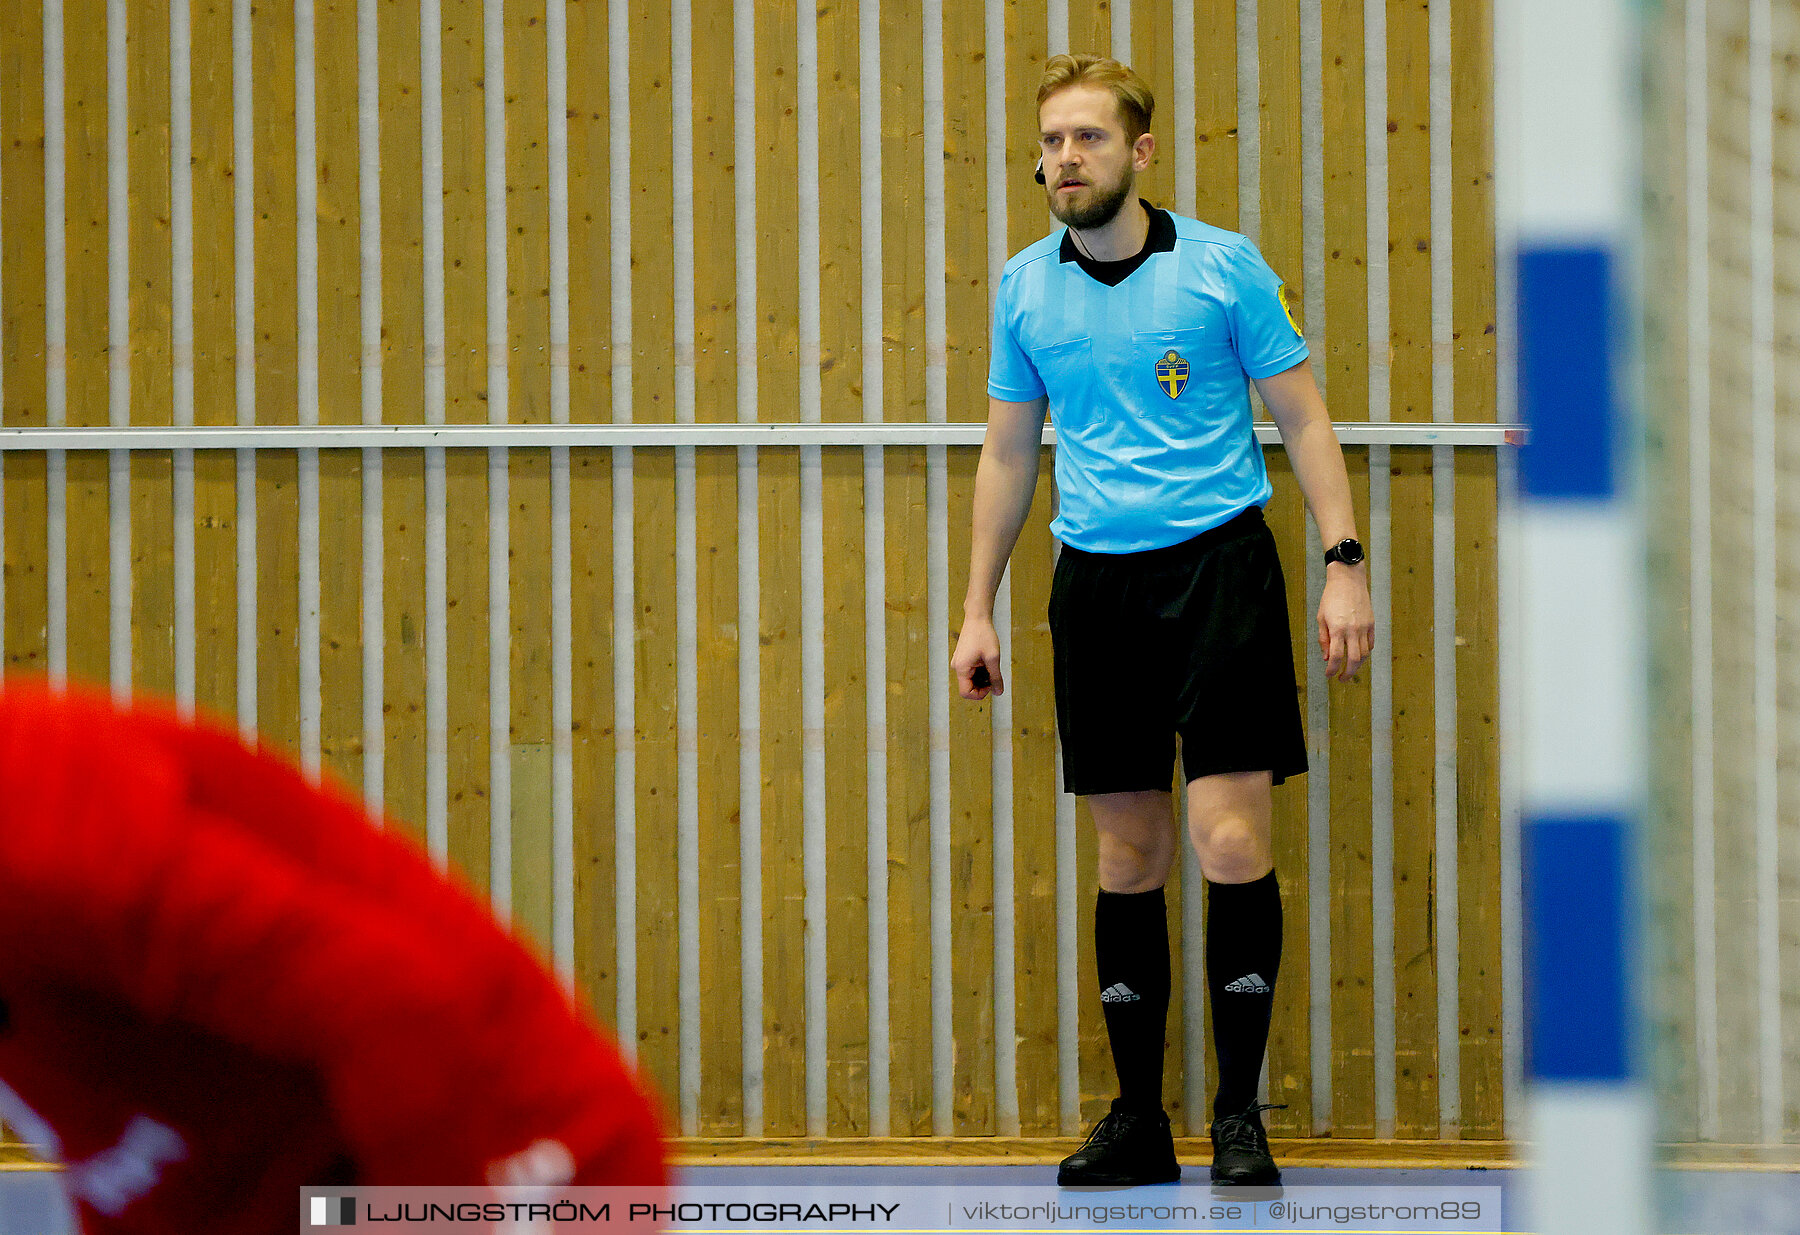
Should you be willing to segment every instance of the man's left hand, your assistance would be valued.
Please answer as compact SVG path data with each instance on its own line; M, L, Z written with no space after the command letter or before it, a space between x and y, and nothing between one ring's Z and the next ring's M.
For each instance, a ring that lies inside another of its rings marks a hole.
M1349 567L1339 563L1326 565L1326 577L1318 613L1318 636L1328 680L1347 680L1354 676L1372 650L1374 643L1373 612L1365 565Z

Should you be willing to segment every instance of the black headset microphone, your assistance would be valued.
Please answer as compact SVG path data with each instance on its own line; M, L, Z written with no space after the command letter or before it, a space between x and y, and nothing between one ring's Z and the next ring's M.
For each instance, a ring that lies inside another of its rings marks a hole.
M1043 164L1043 159L1041 156L1037 163L1034 175L1035 182L1041 185L1046 183Z

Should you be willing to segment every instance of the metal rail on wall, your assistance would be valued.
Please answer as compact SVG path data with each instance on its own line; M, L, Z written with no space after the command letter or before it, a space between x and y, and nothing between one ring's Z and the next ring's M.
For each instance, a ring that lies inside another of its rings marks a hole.
M645 424L222 426L51 428L27 427L0 428L0 450L25 451L66 450L449 448L824 446L844 447L936 445L950 446L980 445L986 431L984 423L762 423L730 424ZM1487 447L1523 444L1523 426L1495 423L1338 422L1333 427L1343 445ZM1279 433L1271 422L1254 426L1261 444L1279 444ZM1046 426L1043 444L1055 446L1055 430Z

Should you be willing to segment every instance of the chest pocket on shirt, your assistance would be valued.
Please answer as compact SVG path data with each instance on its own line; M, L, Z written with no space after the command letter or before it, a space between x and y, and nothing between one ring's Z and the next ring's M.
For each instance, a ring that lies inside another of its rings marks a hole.
M1168 405L1187 407L1198 402L1198 390L1189 391L1197 384L1202 366L1203 351L1211 341L1205 328L1194 327L1185 329L1137 332L1133 334L1133 378L1143 381L1147 406Z
M1094 419L1093 400L1078 393L1090 389L1092 342L1089 336L1082 337L1028 348L1030 359L1049 395L1053 420L1065 428Z

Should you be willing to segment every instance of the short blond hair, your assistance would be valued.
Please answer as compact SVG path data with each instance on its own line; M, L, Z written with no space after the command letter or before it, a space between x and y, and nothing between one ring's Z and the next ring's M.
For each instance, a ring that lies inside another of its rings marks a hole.
M1154 97L1147 83L1130 67L1114 59L1089 53L1066 53L1051 57L1045 64L1037 95L1038 107L1054 94L1074 86L1091 85L1107 89L1115 98L1124 127L1127 141L1132 143L1149 130L1154 110Z

